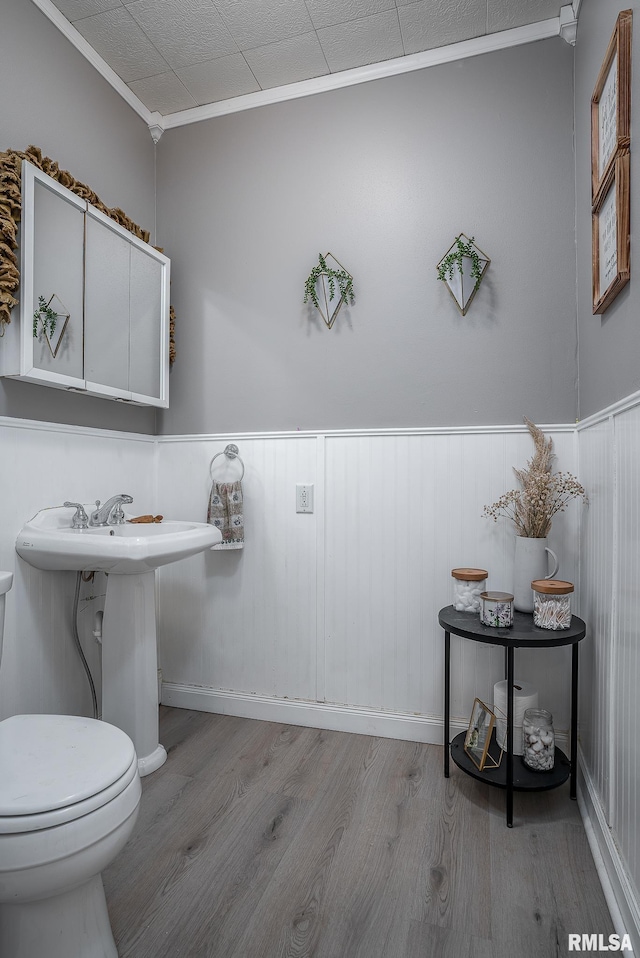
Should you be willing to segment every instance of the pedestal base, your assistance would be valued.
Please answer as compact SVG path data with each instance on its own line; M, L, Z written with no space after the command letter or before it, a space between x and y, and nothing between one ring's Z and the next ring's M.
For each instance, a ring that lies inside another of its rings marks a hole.
M166 759L166 752L159 743L156 622L155 603L155 571L138 574L112 574L108 575L103 625L102 658L102 719L120 728L128 734L132 740L137 754L140 776L147 775L162 765Z
M159 743L157 747L150 755L138 759L138 768L140 777L143 777L153 772L163 765L167 759L167 754L165 748Z

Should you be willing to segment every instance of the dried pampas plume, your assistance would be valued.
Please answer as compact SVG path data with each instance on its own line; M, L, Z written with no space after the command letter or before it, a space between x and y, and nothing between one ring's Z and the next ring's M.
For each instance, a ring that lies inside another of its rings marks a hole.
M549 533L553 517L557 512L564 511L568 502L579 497L588 502L585 490L575 477L568 473L551 473L554 458L552 438L546 438L541 430L525 416L524 421L533 440L535 449L534 456L529 460L525 469L513 469L521 488L507 492L494 504L484 508L483 515L497 520L499 515L514 520L517 535L529 538L545 538Z

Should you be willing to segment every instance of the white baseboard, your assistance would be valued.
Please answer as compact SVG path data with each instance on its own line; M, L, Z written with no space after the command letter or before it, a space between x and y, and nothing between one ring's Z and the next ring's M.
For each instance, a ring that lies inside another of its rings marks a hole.
M598 874L616 933L621 936L627 933L630 937L634 954L640 957L640 900L615 841L612 831L609 827L594 784L583 756L579 748L578 777L578 804ZM632 954L626 950L625 955Z
M274 722L362 734L439 745L443 745L443 720L441 716L400 712L327 703L284 699L269 696L167 682L162 681L160 701L163 705ZM467 728L467 721L452 719L450 727L451 738ZM556 741L559 747L567 751L568 737L566 732L556 730Z
M440 716L421 715L298 700L290 700L261 695L163 682L161 700L163 705L295 725L356 733L439 745L443 744L443 722ZM451 721L451 737L467 726Z

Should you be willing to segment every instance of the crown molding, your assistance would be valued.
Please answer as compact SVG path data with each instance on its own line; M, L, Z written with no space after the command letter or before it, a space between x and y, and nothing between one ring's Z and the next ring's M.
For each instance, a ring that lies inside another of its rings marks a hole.
M560 35L560 18L551 18L537 23L484 36L419 53L400 57L378 63L233 98L165 115L163 121L165 130L233 113L335 90L379 79L393 76L533 42Z
M578 16L575 4L568 4L561 7L559 19L559 32L561 37L569 44L575 46L577 35ZM579 1L577 4L579 8Z
M151 114L150 122L148 124L150 133L154 143L157 145L165 129L162 115L158 111Z
M61 13L51 0L31 0L141 118L149 128L151 136L156 144L166 130L229 114L331 91L375 80L402 74L538 41L561 35L570 42L575 43L575 25L573 41L567 38L576 23L581 0L562 7L560 16L524 26L487 35L415 54L400 57L375 64L236 97L165 115L150 111L125 83Z

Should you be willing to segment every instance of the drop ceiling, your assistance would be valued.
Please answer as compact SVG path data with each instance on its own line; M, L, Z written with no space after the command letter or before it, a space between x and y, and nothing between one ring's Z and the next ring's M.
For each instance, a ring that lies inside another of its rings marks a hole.
M158 137L164 128L206 117L430 65L430 64L559 34L574 43L578 1L563 5L561 0L289 0L43 0L33 1L147 121Z

